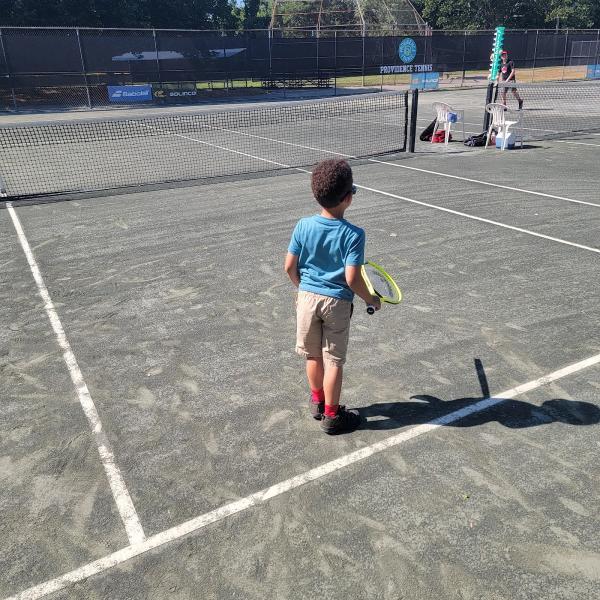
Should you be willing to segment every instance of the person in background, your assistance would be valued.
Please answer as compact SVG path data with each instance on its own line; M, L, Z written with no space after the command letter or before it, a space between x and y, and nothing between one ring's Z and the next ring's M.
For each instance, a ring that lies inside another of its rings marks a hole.
M501 63L498 77L498 81L505 84L512 82L516 82L516 70L513 61L509 59L507 50L503 50L501 53ZM509 88L513 95L518 102L518 109L521 110L523 106L523 101L518 92L516 87ZM508 87L503 86L501 89L502 104L506 105Z

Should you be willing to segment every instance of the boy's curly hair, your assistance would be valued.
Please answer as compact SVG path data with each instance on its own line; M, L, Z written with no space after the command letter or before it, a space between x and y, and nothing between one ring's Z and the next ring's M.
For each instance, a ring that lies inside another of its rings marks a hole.
M319 204L325 208L332 208L338 205L351 190L353 182L353 177L351 168L346 160L336 159L328 159L322 161L317 164L312 173L311 183L313 195Z

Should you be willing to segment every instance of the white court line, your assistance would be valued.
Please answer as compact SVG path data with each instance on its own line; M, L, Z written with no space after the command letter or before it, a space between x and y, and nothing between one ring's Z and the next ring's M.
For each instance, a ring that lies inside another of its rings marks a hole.
M468 178L400 164L369 158L368 161L375 163L422 172L425 173L469 182L538 196L558 200L600 208L600 204L529 190ZM277 139L224 128L211 126L212 129L218 130L254 138L274 142L283 145L292 146L304 149L322 152L350 159L355 159L360 158L353 155L295 143L283 141ZM214 144L178 134L173 133L170 135L175 135L193 141L198 141L204 144L213 145ZM263 160L267 162L274 162L262 158L232 150L232 152L243 154L259 160ZM291 166L281 163L273 163L288 168ZM217 148L225 149L224 147L216 145Z
M591 202L578 200L566 197L510 186L488 182L441 172L434 171L417 167L371 158L368 162L373 162L390 166L429 174L478 184L532 195L584 205L600 208L600 204Z
M142 543L146 538L131 498L115 460L109 440L104 431L96 408L61 323L21 224L11 202L7 202L6 206L10 215L23 250L28 262L49 319L60 347L63 351L63 358L67 366L81 405L93 432L102 464L108 479L114 499L125 527L130 544Z
M589 143L573 141L569 140L553 140L554 142L568 144L580 145L589 146L600 147L600 144Z
M93 576L102 573L150 550L160 547L226 518L267 502L267 501L354 464L444 426L449 425L466 417L478 413L504 401L508 400L600 363L600 353L589 358L573 364L521 385L502 392L496 396L483 399L471 405L437 418L427 423L406 429L381 441L365 447L296 476L254 493L247 497L228 504L150 537L143 542L131 545L63 575L30 588L4 600L36 600Z
M525 229L469 214L428 203L416 200L389 192L356 184L356 187L405 201L411 203L423 206L470 219L512 230L559 243L600 254L600 249L583 245L559 238L549 236Z
M149 128L157 131L166 135L170 135L205 145L206 145L224 150L228 152L234 153L260 161L265 162L279 166L283 168L291 168L290 165L256 156L229 148L216 144L181 134L180 134L149 125L144 123L145 126ZM138 124L134 120L133 123Z
M411 199L407 197L356 184L358 187L379 194L442 211L459 216L505 228L548 240L600 254L600 249L579 244L562 239L534 232L526 229L513 226L428 203ZM246 133L244 135L255 137L287 145L294 145L305 149L316 150L349 158L358 158L351 155L291 143ZM234 150L229 151L253 158L257 160L275 164L287 168L292 168L304 173L311 174L308 170L248 154ZM366 159L370 162L405 168L460 179L467 179L459 177L412 167L408 167L375 159ZM187 136L152 127L160 132L226 150L228 148ZM589 203L555 196L553 198L595 206L600 206ZM540 192L529 192L515 188L507 188L518 191L522 191L542 196L550 196ZM467 180L477 183L499 187L507 187L497 184L489 184L475 180Z
M572 130L556 130L539 128L525 127L521 127L522 131L542 131L551 134L557 134L576 135ZM568 143L586 145L597 146L597 144L585 144L581 142L566 140L561 140L550 138L543 140L533 140L536 141L542 141L564 143ZM583 136L588 135L598 136L600 133L582 131L578 132ZM425 117L418 117L416 121L421 121L424 123L431 123L432 119L430 120ZM479 127L480 125L476 123L465 122L463 124L470 126ZM483 125L481 124L482 129L478 131L467 131L465 128L465 133L481 133L483 131Z

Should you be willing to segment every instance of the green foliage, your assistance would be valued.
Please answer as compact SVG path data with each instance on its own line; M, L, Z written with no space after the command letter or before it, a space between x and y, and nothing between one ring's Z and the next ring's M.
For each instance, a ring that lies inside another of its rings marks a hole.
M145 27L168 28L223 29L235 29L241 25L241 12L232 0L0 0L0 25L35 26Z
M547 16L546 21L553 24L558 20L561 27L584 28L592 27L595 21L599 16L599 4L598 0L550 0L549 5L549 10Z
M492 29L501 24L509 28L551 28L556 22L556 18L560 17L560 26L584 28L591 27L600 27L600 2L596 0L516 0L452 0L418 0L415 4L426 21L435 29Z
M266 29L269 25L271 17L271 8L266 0L244 0L244 4L242 14L243 29Z
M138 27L212 29L266 28L270 23L272 0L236 0L209 0L0 0L0 25L43 26ZM600 27L600 0L415 0L414 4L428 23L435 29L492 29L500 24L510 28L552 28L558 20L560 27L579 28ZM386 11L381 8L381 0L363 0L367 20L374 24L387 25L387 18L405 21L411 16L399 7L402 3L386 0ZM330 25L341 25L350 21L350 14L342 12L330 12L326 17ZM314 25L314 15L296 15L285 18L294 26ZM350 6L346 0L328 0L326 11L341 10ZM312 6L306 2L297 2L299 12L312 10ZM316 11L321 1L315 1Z

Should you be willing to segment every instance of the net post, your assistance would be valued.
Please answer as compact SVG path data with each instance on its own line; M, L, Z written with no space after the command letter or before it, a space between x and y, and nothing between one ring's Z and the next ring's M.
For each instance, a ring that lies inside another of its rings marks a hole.
M487 90L485 104L487 107L487 104L491 103L494 95L494 83L490 82L487 87ZM490 115L485 109L484 118L484 131L487 131L489 129Z
M411 107L410 127L409 132L409 144L408 148L410 153L415 153L416 134L419 90L416 88L412 90ZM408 90L406 93L406 109L408 112Z
M92 106L90 91L89 85L83 51L80 36L80 31L78 27L76 30L76 34L80 56L82 71L84 78L88 104L88 106L91 110Z
M0 176L0 197L1 199L8 198L8 193L7 188L3 179L1 175Z

